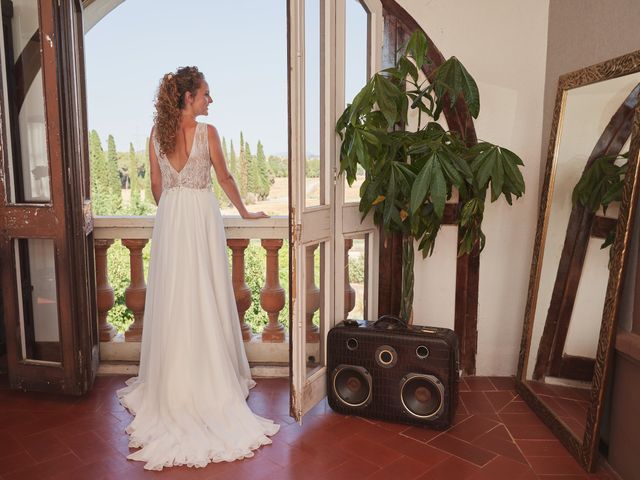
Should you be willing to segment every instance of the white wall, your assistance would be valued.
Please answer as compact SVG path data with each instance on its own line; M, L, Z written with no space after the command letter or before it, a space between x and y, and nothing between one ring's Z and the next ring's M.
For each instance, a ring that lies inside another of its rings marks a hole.
M480 2L473 0L399 0L400 4L418 21L446 58L454 55L460 59L478 83L481 100L480 116L475 122L478 137L513 150L524 160L525 196L511 207L503 200L487 205L483 227L488 242L481 256L479 293L477 375L510 375L516 372L538 207L543 104L549 0L487 0ZM455 228L445 226L439 235L433 256L422 261L420 254L416 254L414 323L454 327L454 315L456 252Z

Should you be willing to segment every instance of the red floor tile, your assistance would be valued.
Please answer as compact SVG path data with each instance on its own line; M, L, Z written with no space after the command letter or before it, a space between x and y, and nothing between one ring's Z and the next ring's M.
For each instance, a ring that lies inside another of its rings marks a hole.
M388 438L385 442L385 445L402 455L407 456L423 464L427 467L431 467L441 462L452 455L442 450L425 444L409 438L399 435Z
M469 414L493 414L496 412L483 391L469 391L467 392L460 392L461 399L462 399Z
M497 427L478 438L475 440L474 444L479 445L483 448L499 455L516 461L522 463L526 463L526 461L517 445L514 442L504 425L498 425Z
M485 416L479 415L474 415L451 428L448 433L462 440L469 442L473 442L473 440L495 428L498 424L497 422Z
M326 474L326 478L330 478L333 480L352 480L358 478L365 478L374 473L378 472L381 467L361 458L353 458L332 469L328 470Z
M532 471L528 464L515 461L511 459L503 457L496 457L481 469L470 477L470 480L513 480L523 475L532 473Z
M422 463L409 457L404 456L392 463L372 474L368 479L373 480L387 480L391 479L396 480L408 480L415 479L426 471L427 467Z
M440 463L433 468L429 470L423 475L417 478L420 480L465 480L469 478L474 474L480 470L480 467L461 459L457 457L451 457Z
M71 453L71 449L50 432L46 431L45 432L39 433L21 438L20 441L23 447L36 462L41 462L67 454Z
M496 390L515 391L515 380L513 376L507 377L488 377L491 382L494 386Z
M488 377L465 377L465 381L467 385L471 391L489 391L496 390L495 386Z
M341 441L336 445L340 450L361 458L379 467L383 467L399 459L402 455L396 451L359 434L357 434Z
M302 427L289 416L289 382L285 379L260 379L248 400L257 412L276 420L282 427L271 444L259 450L253 458L231 463L212 464L202 469L175 467L152 473L144 471L142 463L125 460L130 451L124 429L133 417L120 406L114 392L123 386L125 377L98 377L93 391L81 398L8 391L0 384L0 480L48 478L61 479L72 478L134 480L140 478L186 479L317 480L345 478L367 478L401 480L407 478L473 480L510 478L521 480L541 478L615 478L602 469L595 475L587 475L572 457L515 392L513 377L466 377L461 379L459 404L453 426L445 431L343 415L332 411L324 400L304 417ZM584 407L584 392L540 386L544 393L554 395L554 404L569 421L576 422Z
M514 392L505 390L503 391L489 391L485 393L494 410L498 412L510 403L515 397Z
M509 432L514 439L545 440L555 439L555 437L551 431L543 424L537 425L524 425L516 424L514 425L506 425Z
M477 446L461 440L448 434L444 434L444 435L437 437L428 444L449 453L474 464L480 466L484 466L497 455L494 453L483 449Z
M583 469L574 458L569 456L549 457L539 457L529 456L527 459L535 473L539 475L546 474L550 475L551 474L557 475L561 474L584 475L585 473Z
M534 456L538 457L549 456L569 456L570 454L562 444L557 439L539 440L535 440L517 439L516 443L525 456Z

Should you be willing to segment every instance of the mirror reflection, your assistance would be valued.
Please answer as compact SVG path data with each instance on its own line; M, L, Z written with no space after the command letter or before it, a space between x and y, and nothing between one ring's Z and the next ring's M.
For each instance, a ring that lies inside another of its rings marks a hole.
M609 276L609 264L628 154L633 114L638 100L640 72L564 91L556 135L554 163L550 173L546 211L546 231L542 235L539 260L539 280L524 380L533 392L580 441L584 437L588 412L591 406L591 387Z

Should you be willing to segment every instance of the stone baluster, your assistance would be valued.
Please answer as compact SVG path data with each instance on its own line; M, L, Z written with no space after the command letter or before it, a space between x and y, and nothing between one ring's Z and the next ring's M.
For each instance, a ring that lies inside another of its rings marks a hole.
M313 324L313 319L314 313L320 308L320 289L315 285L314 264L314 252L318 247L317 243L306 248L306 259L305 257L306 267L305 291L306 299L306 342L319 342L319 330L317 326Z
M262 338L262 342L283 342L285 337L284 332L284 327L278 320L279 314L285 304L285 292L279 282L279 262L278 253L283 244L283 239L264 239L260 241L262 246L266 251L266 273L265 284L260 294L260 303L263 309L267 312L269 319L269 324L263 329Z
M115 302L114 291L109 282L108 275L108 268L107 253L109 248L115 241L111 239L98 239L94 241L96 273L97 301L98 316L99 336L99 341L104 342L108 342L115 336L116 332L115 328L107 322L107 316L110 309L114 306Z
M344 269L345 273L344 280L344 311L345 319L348 318L348 314L354 309L356 300L356 294L355 289L351 286L350 282L349 273L349 251L353 245L353 239L345 239L344 264L345 265Z
M232 251L232 281L242 334L244 342L251 340L251 327L245 322L244 317L246 312L251 304L251 292L245 281L245 273L244 252L249 244L249 239L227 239L227 245Z
M141 341L143 328L143 320L145 304L146 288L143 265L142 250L148 242L148 239L123 239L122 244L129 250L130 256L130 273L131 277L130 284L125 291L125 305L133 312L134 318L134 322L125 333L125 341Z

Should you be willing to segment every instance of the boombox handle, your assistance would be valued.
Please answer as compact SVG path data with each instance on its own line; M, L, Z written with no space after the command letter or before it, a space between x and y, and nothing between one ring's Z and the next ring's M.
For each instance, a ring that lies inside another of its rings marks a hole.
M394 315L387 314L382 316L371 325L376 329L387 330L405 329L409 327L408 326L407 322L401 318Z

